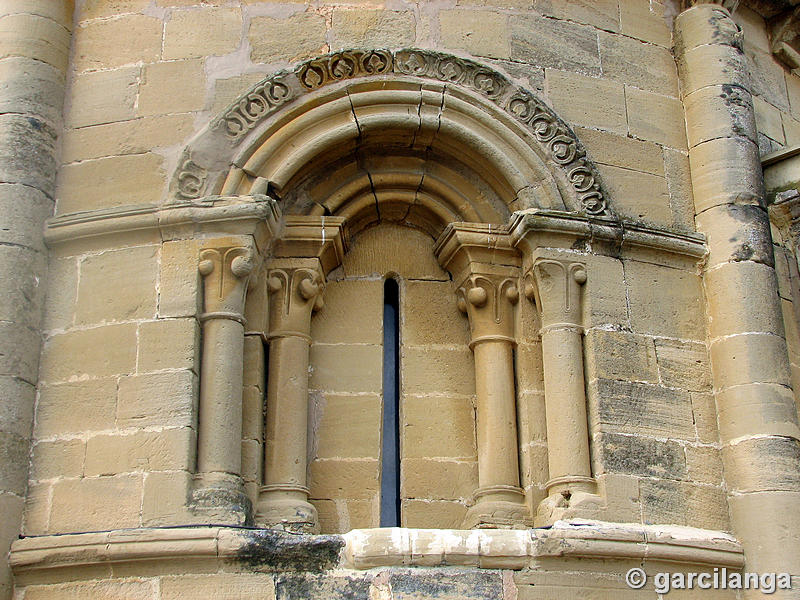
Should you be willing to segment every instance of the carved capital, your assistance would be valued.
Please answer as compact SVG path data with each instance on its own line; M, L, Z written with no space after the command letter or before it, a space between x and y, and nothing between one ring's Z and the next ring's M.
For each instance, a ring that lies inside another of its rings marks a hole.
M459 309L469 317L472 340L471 345L490 339L502 339L514 342L514 311L519 299L519 288L520 260L518 252L511 245L510 235L505 227L483 224L459 223L449 225L437 240L434 251L440 264L450 272L457 287L456 295Z
M203 279L204 312L201 316L201 320L224 318L238 321L244 323L243 315L245 296L250 276L256 265L256 257L252 243L241 244L241 240L232 239L219 242L213 246L202 249L199 256L198 269Z
M537 258L525 279L524 294L530 300L535 301L541 315L542 331L558 328L582 330L581 298L581 289L587 278L586 269L583 263L569 259Z
M269 295L269 338L294 336L304 338L310 342L310 322L312 313L322 308L325 278L317 260L312 259L282 260L278 259L273 262L267 271L267 288Z
M516 269L507 269L505 273L478 273L470 275L457 290L458 308L468 316L471 330L471 346L485 340L503 340L514 343L514 311L519 300L518 277Z

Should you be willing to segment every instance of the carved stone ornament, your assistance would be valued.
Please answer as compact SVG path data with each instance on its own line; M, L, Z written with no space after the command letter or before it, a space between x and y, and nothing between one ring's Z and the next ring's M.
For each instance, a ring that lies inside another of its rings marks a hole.
M471 331L471 345L487 339L504 340L514 343L514 309L519 299L519 294L516 277L485 275L471 275L457 291L459 310L468 315Z
M213 318L225 318L243 322L244 300L248 282L248 278L254 267L254 251L248 247L235 246L231 247L209 248L201 251L198 265L198 269L204 280L204 291L205 311L201 316L201 320L207 320Z
M408 77L433 80L464 88L489 100L516 120L530 133L542 149L542 154L557 168L562 170L584 212L591 215L609 214L604 193L597 173L577 138L568 127L543 101L490 68L470 60L429 50L411 49L396 50L375 49L371 50L344 50L307 61L290 70L282 70L261 81L227 108L209 127L209 134L216 135L233 146L242 142L253 129L287 105L309 93L334 83L368 77L384 77L393 73L398 77ZM171 187L178 198L193 199L209 193L205 162L198 157L209 155L201 140L196 142L185 150Z
M307 267L294 268L287 266L278 268L270 268L267 273L267 288L270 295L269 311L270 321L269 338L292 336L302 337L310 340L309 333L311 314L323 308L324 277L318 269Z
M582 320L580 296L581 288L587 279L585 267L582 263L549 259L540 259L535 262L531 273L537 284L532 286L529 279L525 286L525 294L530 300L533 295L540 311L543 331L558 327L580 329Z

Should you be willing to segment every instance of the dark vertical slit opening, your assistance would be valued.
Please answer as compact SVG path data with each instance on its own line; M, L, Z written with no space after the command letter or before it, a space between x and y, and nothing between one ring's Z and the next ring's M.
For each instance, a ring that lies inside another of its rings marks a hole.
M400 527L400 464L399 441L399 287L394 279L386 279L384 287L383 337L383 414L381 478L380 527Z

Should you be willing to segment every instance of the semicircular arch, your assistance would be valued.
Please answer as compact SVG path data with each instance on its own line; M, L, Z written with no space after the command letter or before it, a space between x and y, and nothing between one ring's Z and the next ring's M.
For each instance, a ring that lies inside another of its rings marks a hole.
M421 228L434 235L451 221L504 222L512 211L534 207L613 217L597 172L574 133L542 100L495 70L470 60L432 51L414 49L392 50L346 50L315 58L267 77L230 105L186 146L169 188L173 201L185 201L216 194L231 195L270 194L282 200L284 213L346 216L352 224L395 219Z

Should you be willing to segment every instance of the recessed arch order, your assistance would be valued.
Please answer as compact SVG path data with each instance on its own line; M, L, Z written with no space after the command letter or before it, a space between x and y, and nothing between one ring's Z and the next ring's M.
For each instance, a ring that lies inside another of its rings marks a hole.
M191 141L185 149L170 183L170 198L177 203L213 195L269 194L280 199L285 214L345 216L352 231L381 221L400 222L421 228L434 236L452 221L502 223L514 210L541 208L595 215L613 216L597 173L574 133L542 100L492 68L464 58L421 49L384 50L341 50L272 74L243 94Z

